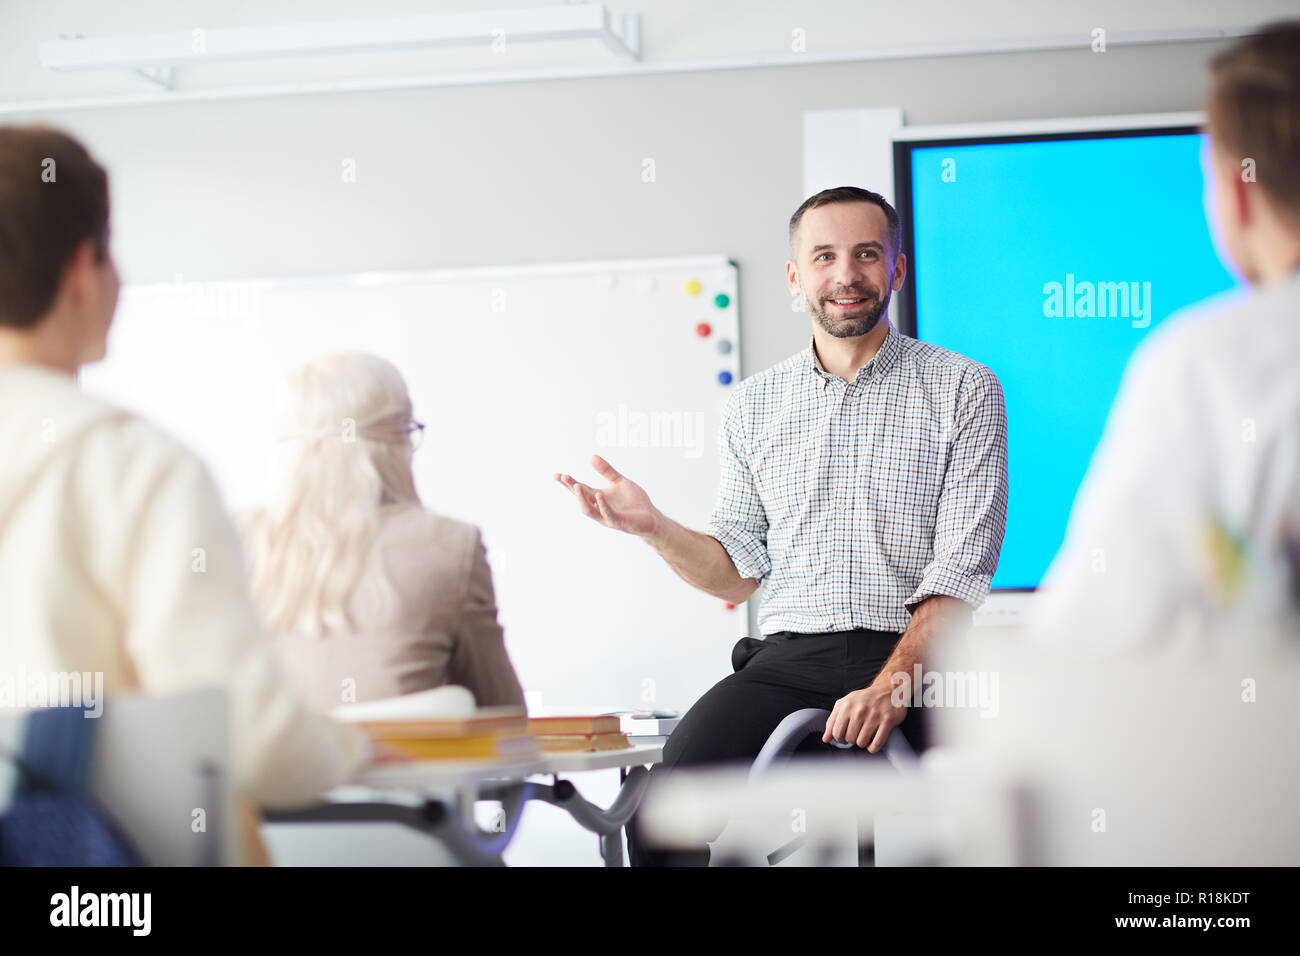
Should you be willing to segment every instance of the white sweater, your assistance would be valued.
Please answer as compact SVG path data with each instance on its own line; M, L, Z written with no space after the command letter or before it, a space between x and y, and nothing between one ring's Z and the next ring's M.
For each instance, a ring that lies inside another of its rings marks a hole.
M238 540L205 467L179 444L131 414L86 396L68 375L37 366L0 364L0 673L102 672L105 697L126 690L162 696L205 686L222 686L228 694L233 768L239 791L267 808L301 805L317 794L352 777L366 759L369 747L365 735L309 710L291 691L249 598Z

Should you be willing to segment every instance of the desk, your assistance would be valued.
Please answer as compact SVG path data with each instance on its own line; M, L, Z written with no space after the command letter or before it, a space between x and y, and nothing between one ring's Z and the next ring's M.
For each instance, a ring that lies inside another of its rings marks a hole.
M648 767L662 760L662 745L650 744L617 751L542 754L534 759L503 764L480 761L423 761L372 768L355 783L331 790L320 804L300 810L265 813L267 823L397 822L439 839L462 865L502 865L502 856L517 828L525 803L534 798L562 808L580 825L598 835L602 858L607 866L623 866L621 830L638 806L648 783ZM608 809L602 809L584 799L573 784L559 775L619 768L621 785L618 796ZM474 819L474 804L481 800L500 800L504 810L500 828L485 833ZM551 784L533 779L539 776L552 776Z
M540 772L548 774L618 768L626 770L630 766L658 764L662 759L663 747L661 743L635 743L631 749L587 752L553 753L542 755L547 768Z

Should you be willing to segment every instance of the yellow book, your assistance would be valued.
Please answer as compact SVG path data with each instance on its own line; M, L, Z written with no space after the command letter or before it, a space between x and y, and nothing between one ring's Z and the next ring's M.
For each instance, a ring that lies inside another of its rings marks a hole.
M357 724L368 733L377 738L424 738L435 739L492 735L525 736L530 732L528 722L521 710L511 713L448 719L407 719L368 721L362 721Z
M539 751L535 738L528 736L510 736L489 733L470 736L431 738L409 737L376 737L378 741L400 751L417 760L455 760L520 761L536 757Z

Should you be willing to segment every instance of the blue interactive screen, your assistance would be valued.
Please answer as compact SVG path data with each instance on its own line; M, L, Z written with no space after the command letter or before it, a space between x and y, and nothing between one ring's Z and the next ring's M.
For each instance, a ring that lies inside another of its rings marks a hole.
M994 588L1035 588L1062 541L1073 498L1101 434L1126 362L1141 339L1174 311L1236 284L1218 258L1206 220L1200 134L1186 130L993 141L897 144L898 195L909 257L909 295L904 297L900 328L920 339L960 352L992 368L1004 385L1009 427L1010 494L1007 530Z

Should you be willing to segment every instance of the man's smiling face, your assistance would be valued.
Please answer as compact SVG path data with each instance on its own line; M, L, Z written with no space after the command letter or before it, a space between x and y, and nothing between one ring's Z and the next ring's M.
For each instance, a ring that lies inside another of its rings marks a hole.
M806 210L799 224L787 278L793 291L803 291L809 311L826 332L840 339L865 335L875 327L887 309L892 292L900 288L904 277L903 257L895 253L885 213L877 204L865 202L836 202Z

